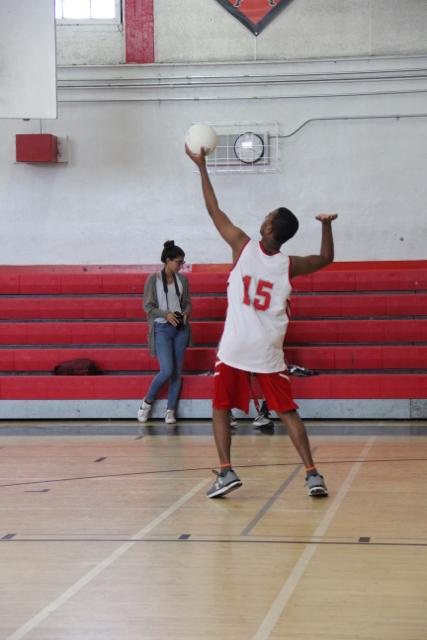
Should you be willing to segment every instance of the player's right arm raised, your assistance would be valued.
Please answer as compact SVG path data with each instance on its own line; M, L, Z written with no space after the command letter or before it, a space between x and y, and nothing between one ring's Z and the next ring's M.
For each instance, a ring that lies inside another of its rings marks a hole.
M202 190L207 210L215 226L222 237L230 246L233 251L233 260L237 257L241 249L249 238L243 230L234 225L228 217L219 207L215 192L213 188L207 171L204 150L199 154L194 154L186 145L185 149L187 154L199 168L201 179Z

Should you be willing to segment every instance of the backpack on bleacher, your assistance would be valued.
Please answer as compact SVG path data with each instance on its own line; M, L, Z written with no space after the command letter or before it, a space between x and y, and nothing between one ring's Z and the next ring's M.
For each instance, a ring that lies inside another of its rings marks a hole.
M93 361L89 359L81 358L82 359L77 359L66 361L55 366L53 370L53 375L96 375L100 373L96 365Z

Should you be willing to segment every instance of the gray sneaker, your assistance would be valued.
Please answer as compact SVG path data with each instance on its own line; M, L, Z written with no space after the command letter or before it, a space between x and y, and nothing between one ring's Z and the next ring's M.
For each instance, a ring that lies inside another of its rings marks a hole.
M309 496L317 497L328 496L328 491L322 475L318 474L312 475L308 475L306 478L306 483L308 490Z
M238 426L238 422L232 411L229 411L229 415L230 427L233 428L237 428Z
M242 482L234 471L230 468L223 474L215 470L212 471L217 475L217 478L211 487L206 494L208 498L213 498L220 497L242 486Z
M267 416L260 413L255 419L252 423L252 425L256 428L263 428L267 427L270 428L274 427L274 422L268 417Z

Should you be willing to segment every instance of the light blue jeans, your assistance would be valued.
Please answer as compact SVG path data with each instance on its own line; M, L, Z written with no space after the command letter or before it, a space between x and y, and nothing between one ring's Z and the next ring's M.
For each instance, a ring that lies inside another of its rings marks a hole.
M153 380L147 393L145 400L151 403L156 397L162 386L169 380L168 399L167 409L176 410L181 386L181 375L185 351L188 342L189 330L187 326L178 329L169 323L154 323L154 335L156 355L158 359L160 370Z

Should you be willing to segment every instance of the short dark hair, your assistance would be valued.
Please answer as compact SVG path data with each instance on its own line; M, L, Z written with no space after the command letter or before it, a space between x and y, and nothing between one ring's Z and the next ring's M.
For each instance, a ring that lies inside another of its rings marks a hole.
M161 262L166 263L167 259L173 260L179 257L185 257L184 251L178 246L177 246L173 240L169 240L164 243L164 247L161 256Z
M276 210L276 214L272 220L272 228L273 236L276 242L281 245L294 236L298 230L299 224L298 220L294 214L288 209L284 207L281 207Z

